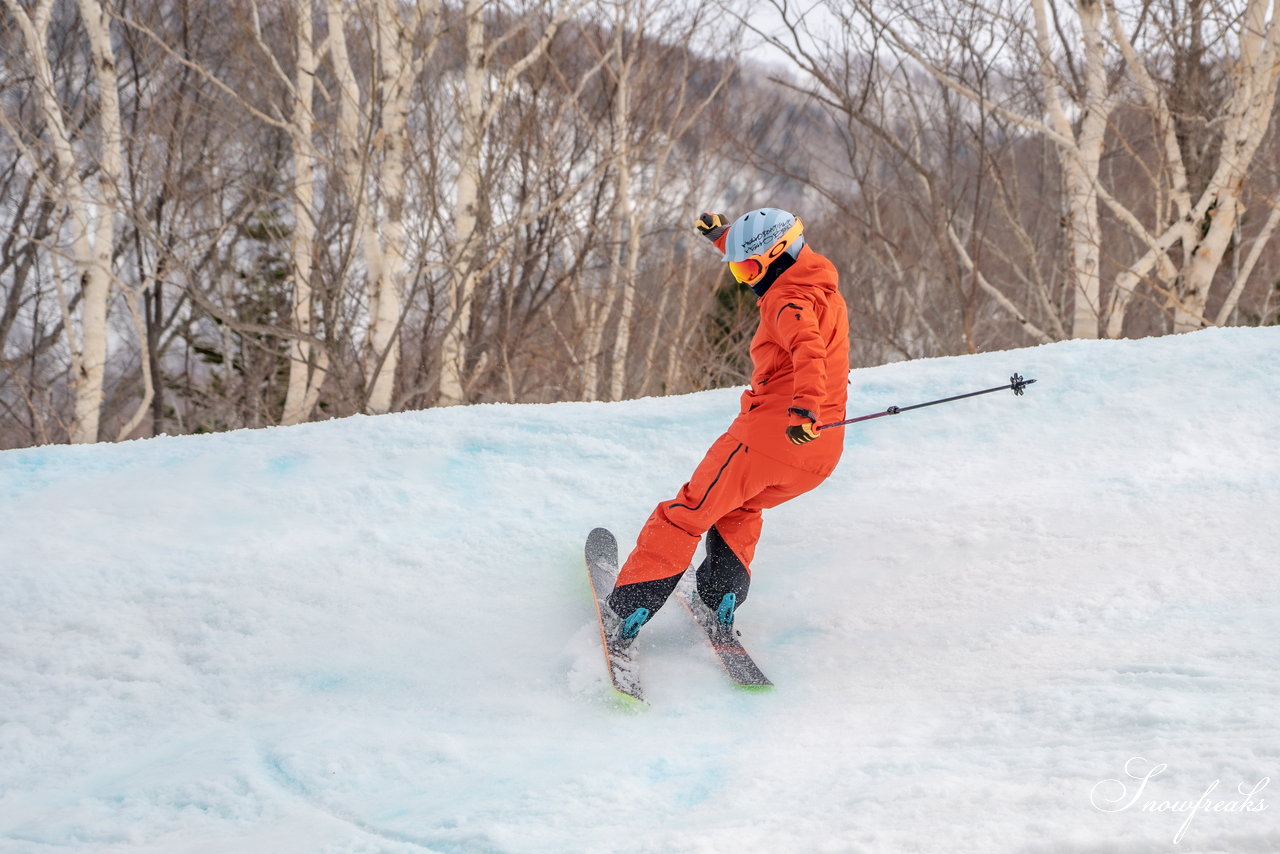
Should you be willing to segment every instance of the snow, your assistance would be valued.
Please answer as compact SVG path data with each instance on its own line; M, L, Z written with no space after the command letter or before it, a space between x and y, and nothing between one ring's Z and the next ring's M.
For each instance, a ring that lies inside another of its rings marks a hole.
M821 489L768 513L750 600L738 618L748 646L778 688L763 694L733 688L678 605L661 610L637 641L650 708L631 713L608 690L580 549L590 527L613 528L625 553L654 503L671 495L736 411L737 389L610 404L485 405L218 435L0 452L0 852L272 852L1269 852L1279 850L1280 581L1279 329L1227 329L1142 341L1075 341L1024 350L887 365L853 373L851 416L1002 384L1014 370L1037 380L1020 399L1004 391L851 427L841 468Z

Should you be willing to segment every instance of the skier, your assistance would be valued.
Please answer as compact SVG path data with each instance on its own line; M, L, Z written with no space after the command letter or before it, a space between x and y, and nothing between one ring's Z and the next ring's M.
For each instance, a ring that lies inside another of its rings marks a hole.
M606 631L618 647L627 648L643 626L670 596L691 560L702 536L706 534L706 557L697 569L695 607L708 609L724 631L732 628L735 610L746 601L750 580L750 567L762 525L761 512L815 488L834 471L843 450L844 427L817 432L817 424L845 418L849 349L846 305L837 288L837 273L831 262L806 245L801 220L775 207L748 211L730 225L722 214L702 213L693 225L721 251L734 279L756 292L761 320L750 346L753 367L750 387L742 395L740 412L673 499L660 503L646 521L603 609Z

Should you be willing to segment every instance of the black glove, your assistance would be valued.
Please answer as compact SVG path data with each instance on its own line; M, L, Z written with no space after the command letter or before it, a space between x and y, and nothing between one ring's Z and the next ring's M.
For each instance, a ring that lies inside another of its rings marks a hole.
M694 227L711 241L716 241L729 227L729 220L723 214L704 212L694 221Z
M806 422L802 424L789 426L786 430L786 434L792 443L798 445L804 444L819 438L819 435L813 422Z

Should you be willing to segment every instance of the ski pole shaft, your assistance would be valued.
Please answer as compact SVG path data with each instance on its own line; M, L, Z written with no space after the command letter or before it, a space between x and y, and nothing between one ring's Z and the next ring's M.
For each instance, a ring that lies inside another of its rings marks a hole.
M1002 386L962 394L904 407L892 406L883 411L819 426L815 429L822 430L869 420L889 415L894 415L912 410L1009 389L1012 389L1015 395L1023 395L1027 385L1034 383L1036 379L1024 379L1016 372L1010 379L1010 383Z

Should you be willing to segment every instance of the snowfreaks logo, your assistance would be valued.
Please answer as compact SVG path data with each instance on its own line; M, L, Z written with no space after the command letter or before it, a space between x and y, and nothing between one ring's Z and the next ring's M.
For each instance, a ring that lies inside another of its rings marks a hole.
M1141 770L1149 763L1141 757L1133 757L1125 763L1124 772L1129 779L1136 782L1136 789L1130 794L1129 787L1125 782L1115 779L1104 780L1096 784L1090 792L1090 801L1098 811L1115 813L1125 811L1137 806L1141 812L1186 814L1172 840L1176 844L1181 842L1198 813L1228 813L1261 812L1268 809L1268 804L1260 796L1270 783L1270 777L1262 777L1257 783L1241 783L1236 786L1238 796L1219 799L1212 797L1222 782L1214 779L1195 800L1159 800L1154 798L1140 801L1147 790L1149 783L1168 769L1165 763L1154 764L1145 773Z
M743 243L743 248L749 255L757 254L765 248L771 245L784 234L791 226L793 222L784 221L746 239Z

